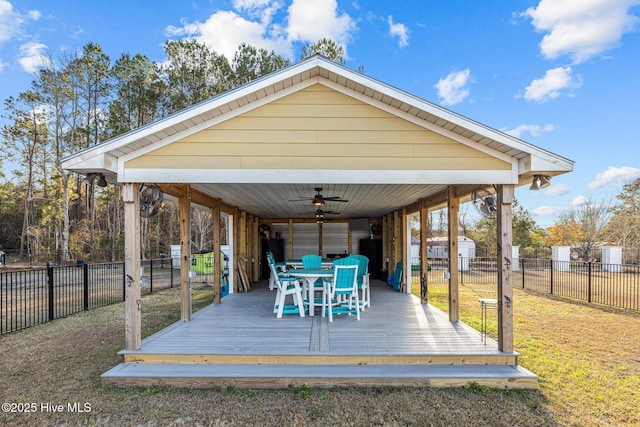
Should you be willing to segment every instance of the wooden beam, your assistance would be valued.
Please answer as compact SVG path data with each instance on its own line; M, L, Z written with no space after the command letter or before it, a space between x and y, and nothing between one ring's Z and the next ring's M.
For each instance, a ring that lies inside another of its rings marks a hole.
M212 208L216 203L220 203L221 212L230 213L237 207L228 204L221 200L210 196L198 190L191 188L190 191L192 204L193 203ZM159 184L164 193L170 195L179 199L184 192L184 188L189 186L186 184L173 184L163 183Z
M191 215L190 186L184 185L181 194L178 200L178 204L180 227L180 239L181 249L180 272L181 300L181 321L189 321L191 318L191 304L190 281L191 256L190 249L190 217Z
M383 231L382 234L382 268L388 273L390 273L390 269L388 264L389 252L389 228L388 215L382 218Z
M213 264L214 268L213 289L213 303L218 305L221 301L221 293L223 266L221 258L221 241L220 234L221 236L220 223L220 200L211 207L211 213L213 225L213 234L212 238L213 244L213 257L214 255Z
M401 214L401 249L403 268L403 275L401 292L411 292L411 276L412 278L410 251L410 243L411 241L410 234L409 215L406 207L403 207Z
M238 246L239 260L238 264L239 272L239 276L243 285L244 291L248 291L250 288L250 283L248 283L248 278L246 273L248 266L248 259L247 252L248 248L247 211L239 211L239 225Z
M514 200L514 185L499 185L497 195L498 208L497 213L497 239L498 277L498 346L500 351L505 352L513 352L513 295L512 258L512 204Z
M289 252L288 258L292 260L294 251L293 253L294 248L293 246L294 238L293 233L294 235L294 229L293 225L294 223L292 219L288 219L288 254Z
M459 319L459 288L458 290L459 280L458 241L458 225L459 201L454 186L450 186L449 190L447 207L448 209L448 235L449 257L449 320L456 323Z
M421 281L420 279L421 287L420 295L421 297L421 304L428 304L428 285L427 281L428 275L428 248L427 244L428 228L428 205L425 199L422 199L420 205L420 249Z
M401 211L396 210L393 214L393 253L394 259L393 263L394 267L398 262L402 261L402 224ZM407 266L405 264L404 269L406 270Z
M257 282L260 278L260 263L259 261L261 256L260 249L259 218L254 216L252 226L253 227L252 234L252 273L252 279Z
M140 275L140 255L141 251L140 234L140 189L138 184L125 182L122 186L122 194L124 205L125 262L125 348L129 351L139 350L141 346L141 298Z

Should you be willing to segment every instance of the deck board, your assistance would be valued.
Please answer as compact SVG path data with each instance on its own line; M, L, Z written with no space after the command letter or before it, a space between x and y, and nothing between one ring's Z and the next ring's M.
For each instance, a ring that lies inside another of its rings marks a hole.
M226 296L220 304L207 306L194 314L190 322L178 322L143 340L139 351L121 351L125 362L102 375L105 380L120 386L162 384L191 387L204 387L226 385L257 387L284 387L305 382L319 386L346 385L381 385L458 386L473 381L494 387L517 388L536 388L538 377L517 365L518 352L500 353L496 342L489 338L484 342L479 332L461 322L450 322L447 315L433 306L421 304L415 296L397 292L381 281L372 283L371 306L361 313L361 320L345 315L335 316L333 322L321 316L319 307L315 316L286 315L278 320L273 312L274 291L269 291L265 283L253 287L250 292Z
M503 354L498 351L496 342L490 339L484 344L479 333L461 322L452 323L448 321L446 314L429 305L422 306L415 296L397 292L380 282L372 289L372 306L361 313L361 319L357 320L354 316L337 315L332 323L319 315L301 318L297 315L288 315L278 320L271 311L275 294L264 287L257 287L250 292L227 296L221 304L208 306L196 313L191 322L179 322L143 340L141 350L134 352L124 351L120 354L172 353L179 354L306 354L318 352L334 355L350 355L366 353L379 355L466 354L488 355Z

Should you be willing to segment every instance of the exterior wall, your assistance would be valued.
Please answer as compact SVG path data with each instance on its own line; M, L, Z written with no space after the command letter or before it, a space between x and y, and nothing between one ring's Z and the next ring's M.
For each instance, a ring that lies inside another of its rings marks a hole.
M513 165L502 161L321 85L316 84L205 130L127 162L126 168L245 169L414 170L510 170Z

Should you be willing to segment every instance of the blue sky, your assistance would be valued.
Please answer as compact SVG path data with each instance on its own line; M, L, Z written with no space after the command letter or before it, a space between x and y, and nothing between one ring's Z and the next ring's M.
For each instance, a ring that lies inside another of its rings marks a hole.
M162 43L168 39L197 38L218 52L231 56L241 42L272 50L297 62L301 45L329 36L345 47L347 55L346 65L356 70L361 66L368 75L492 127L512 134L530 143L575 161L575 171L555 178L549 188L533 193L525 186L516 190L516 197L542 227L551 226L559 215L589 199L598 202L614 199L624 185L640 176L640 0L495 0L484 2L470 0L428 1L408 0L395 2L380 0L194 0L190 1L80 0L0 0L0 100L27 90L42 54L49 52L56 57L70 50L81 49L88 41L99 43L113 61L125 52L146 54L151 60L164 61Z

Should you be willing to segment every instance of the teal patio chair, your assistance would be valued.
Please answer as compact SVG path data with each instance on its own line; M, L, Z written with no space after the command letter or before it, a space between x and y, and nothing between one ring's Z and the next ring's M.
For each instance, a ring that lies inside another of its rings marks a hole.
M304 269L322 269L322 257L318 255L314 254L309 254L302 256L302 263ZM323 279L319 279L315 281L314 286L315 289L323 289ZM321 299L323 298L319 297L315 299L314 304L318 305L322 305ZM304 295L308 295L308 292L306 292L306 280L305 282L303 292Z
M273 312L277 314L277 318L281 318L283 314L298 314L302 317L305 317L305 311L300 284L297 278L278 274L275 263L269 259L269 265L271 272L277 291ZM288 295L291 295L293 299L292 304L286 304L286 299Z
M355 254L350 256L352 258L358 261L358 273L357 280L358 288L360 292L360 303L362 308L370 307L370 285L368 268L369 262L369 258L363 255Z
M280 275L285 274L286 270L286 263L282 262L276 262L273 254L270 250L266 253L267 259L268 264L273 264L275 267L275 272ZM275 276L271 271L269 279L269 290L272 290L276 288Z
M399 261L396 265L394 273L394 277L393 286L396 291L401 291L402 285L403 267L403 263Z
M357 282L358 268L357 260L345 258L334 261L334 274L332 278L326 280L325 284L326 288L323 294L322 315L328 314L329 320L332 323L334 314L355 314L357 319L360 320L360 305Z

